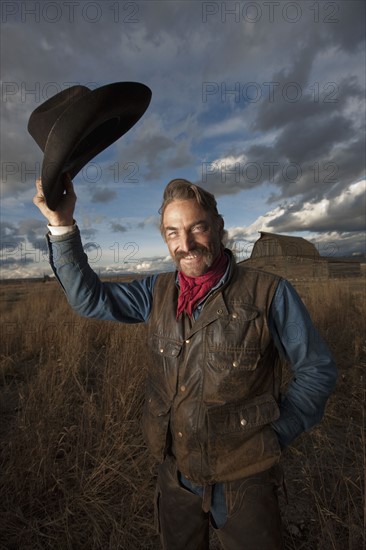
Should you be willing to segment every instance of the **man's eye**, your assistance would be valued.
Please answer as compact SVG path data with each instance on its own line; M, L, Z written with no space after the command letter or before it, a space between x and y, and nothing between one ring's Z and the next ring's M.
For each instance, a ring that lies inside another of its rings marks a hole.
M167 233L167 237L170 238L175 238L177 235L177 231L168 231Z
M201 224L197 225L192 228L193 232L204 232L206 230L206 226L204 224Z

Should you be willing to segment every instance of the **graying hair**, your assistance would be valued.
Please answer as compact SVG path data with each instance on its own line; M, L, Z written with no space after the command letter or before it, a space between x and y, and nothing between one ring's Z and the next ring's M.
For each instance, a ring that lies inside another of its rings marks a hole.
M198 186L184 179L172 179L167 185L164 191L162 204L159 210L160 218L160 229L163 236L164 236L163 225L163 220L164 212L168 204L169 204L175 200L184 200L195 199L200 206L212 215L213 220L219 221L223 221L222 216L218 213L216 200L213 194Z

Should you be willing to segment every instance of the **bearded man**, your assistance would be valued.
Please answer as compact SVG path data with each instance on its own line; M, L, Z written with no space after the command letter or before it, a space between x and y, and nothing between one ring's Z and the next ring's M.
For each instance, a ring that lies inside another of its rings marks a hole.
M223 246L224 225L213 194L183 179L172 180L165 188L161 210L161 232L176 266L176 272L154 275L128 283L103 283L89 266L73 216L76 198L71 180L66 179L64 193L55 211L49 209L43 196L41 180L37 181L37 192L33 201L48 220L48 239L51 266L75 311L84 316L127 323L148 322L152 362L148 372L143 427L146 444L159 463L155 504L162 547L167 550L196 550L209 548L209 521L216 531L224 550L275 550L283 547L280 513L277 492L282 483L282 472L279 462L282 449L321 420L327 399L335 387L336 367L326 345L315 329L302 302L291 285L280 277L236 263L232 253ZM280 356L290 363L294 375L285 395L280 395Z

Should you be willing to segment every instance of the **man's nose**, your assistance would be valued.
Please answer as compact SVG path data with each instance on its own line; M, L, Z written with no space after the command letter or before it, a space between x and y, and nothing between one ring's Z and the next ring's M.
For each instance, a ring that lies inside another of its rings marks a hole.
M184 252L188 252L195 248L195 241L192 234L188 232L187 233L183 233L181 236L180 243L180 250Z

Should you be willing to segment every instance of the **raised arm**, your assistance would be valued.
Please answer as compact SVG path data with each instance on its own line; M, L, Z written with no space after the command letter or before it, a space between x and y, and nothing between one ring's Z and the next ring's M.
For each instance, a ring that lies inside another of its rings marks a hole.
M33 201L48 221L49 232L47 238L50 265L57 279L61 285L72 308L80 315L93 318L131 323L143 322L148 319L152 304L152 296L156 275L128 283L116 283L102 282L90 266L81 241L80 233L73 216L76 202L76 197L71 179L67 178L65 182L65 192L56 211L49 210L42 192L41 180L37 180L36 185L37 192Z

